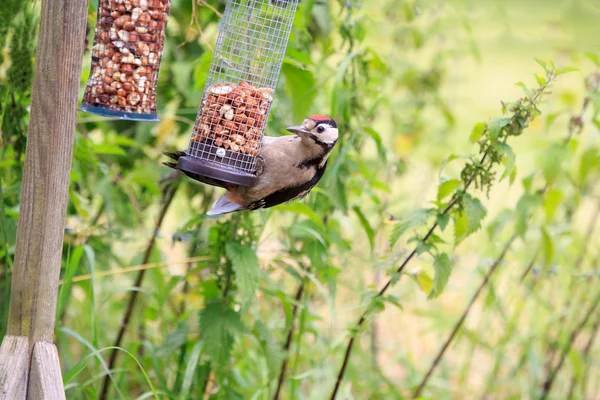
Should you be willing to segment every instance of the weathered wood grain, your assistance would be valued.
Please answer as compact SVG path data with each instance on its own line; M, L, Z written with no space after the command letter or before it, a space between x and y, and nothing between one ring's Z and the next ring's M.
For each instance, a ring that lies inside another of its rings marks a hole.
M25 399L31 352L37 342L52 342L55 319L58 282L59 278L74 136L77 101L85 39L85 28L87 17L87 0L42 0L30 118L22 186L7 334L0 349L0 394L11 400ZM65 399L56 347L53 352L44 343L35 353L35 361L29 385L37 392L46 393L44 399ZM55 386L60 386L60 391L54 390ZM28 398L38 398L34 393Z
M34 346L31 362L29 382L27 394L27 400L65 400L65 395L57 349L53 343L43 342L37 342Z
M29 345L27 337L5 336L0 349L0 400L21 400L26 398L27 380L29 368Z
M85 27L87 15L87 1L77 0L43 0L42 4L40 28L36 56L36 65L32 97L31 112L22 184L20 212L18 226L8 326L8 335L27 336L31 347L38 341L53 341L57 291L60 268L73 146L78 93L85 36Z

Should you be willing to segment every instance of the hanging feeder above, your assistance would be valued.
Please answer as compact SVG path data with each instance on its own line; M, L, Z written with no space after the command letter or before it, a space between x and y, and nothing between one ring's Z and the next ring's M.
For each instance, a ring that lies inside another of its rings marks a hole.
M297 6L298 0L281 1L261 0L228 0L222 19L203 95L187 151L173 156L178 164L166 164L182 171L192 178L208 184L223 187L227 183L251 186L257 181L256 171L258 156L287 44Z
M130 120L145 121L158 121L156 102L156 88L171 0L99 0L90 75L88 80L80 110L108 117Z

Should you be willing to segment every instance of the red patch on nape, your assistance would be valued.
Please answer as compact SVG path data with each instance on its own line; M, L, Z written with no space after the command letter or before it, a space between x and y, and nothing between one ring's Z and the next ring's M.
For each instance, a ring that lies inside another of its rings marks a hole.
M324 115L312 115L314 116L310 116L309 118L316 122L328 122L333 120L332 118Z
M309 117L309 118L317 123L327 123L331 125L332 126L337 128L337 125L335 121L331 117L323 115L314 115Z

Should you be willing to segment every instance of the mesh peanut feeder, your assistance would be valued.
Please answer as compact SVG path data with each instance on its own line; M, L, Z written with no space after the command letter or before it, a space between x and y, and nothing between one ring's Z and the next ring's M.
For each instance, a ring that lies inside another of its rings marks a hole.
M216 186L224 186L224 182L251 187L256 181L256 171L259 150L273 100L273 95L278 79L298 0L283 1L261 0L229 0L222 19L202 100L187 151L176 156L178 163L175 167L194 179Z
M158 121L156 109L156 88L171 0L99 0L98 9L98 17L92 51L91 71L80 110L108 117L141 121Z

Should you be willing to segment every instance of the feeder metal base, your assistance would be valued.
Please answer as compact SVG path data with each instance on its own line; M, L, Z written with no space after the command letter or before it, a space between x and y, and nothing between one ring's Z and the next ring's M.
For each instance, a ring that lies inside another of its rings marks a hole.
M247 187L255 186L259 178L255 175L239 171L208 161L202 160L188 155L179 157L177 164L177 169L194 179L213 186L226 187L226 183L235 184Z
M159 122L160 120L156 114L145 114L112 110L106 109L104 108L91 106L83 103L79 109L81 111L82 111L116 119L136 121L149 122Z

